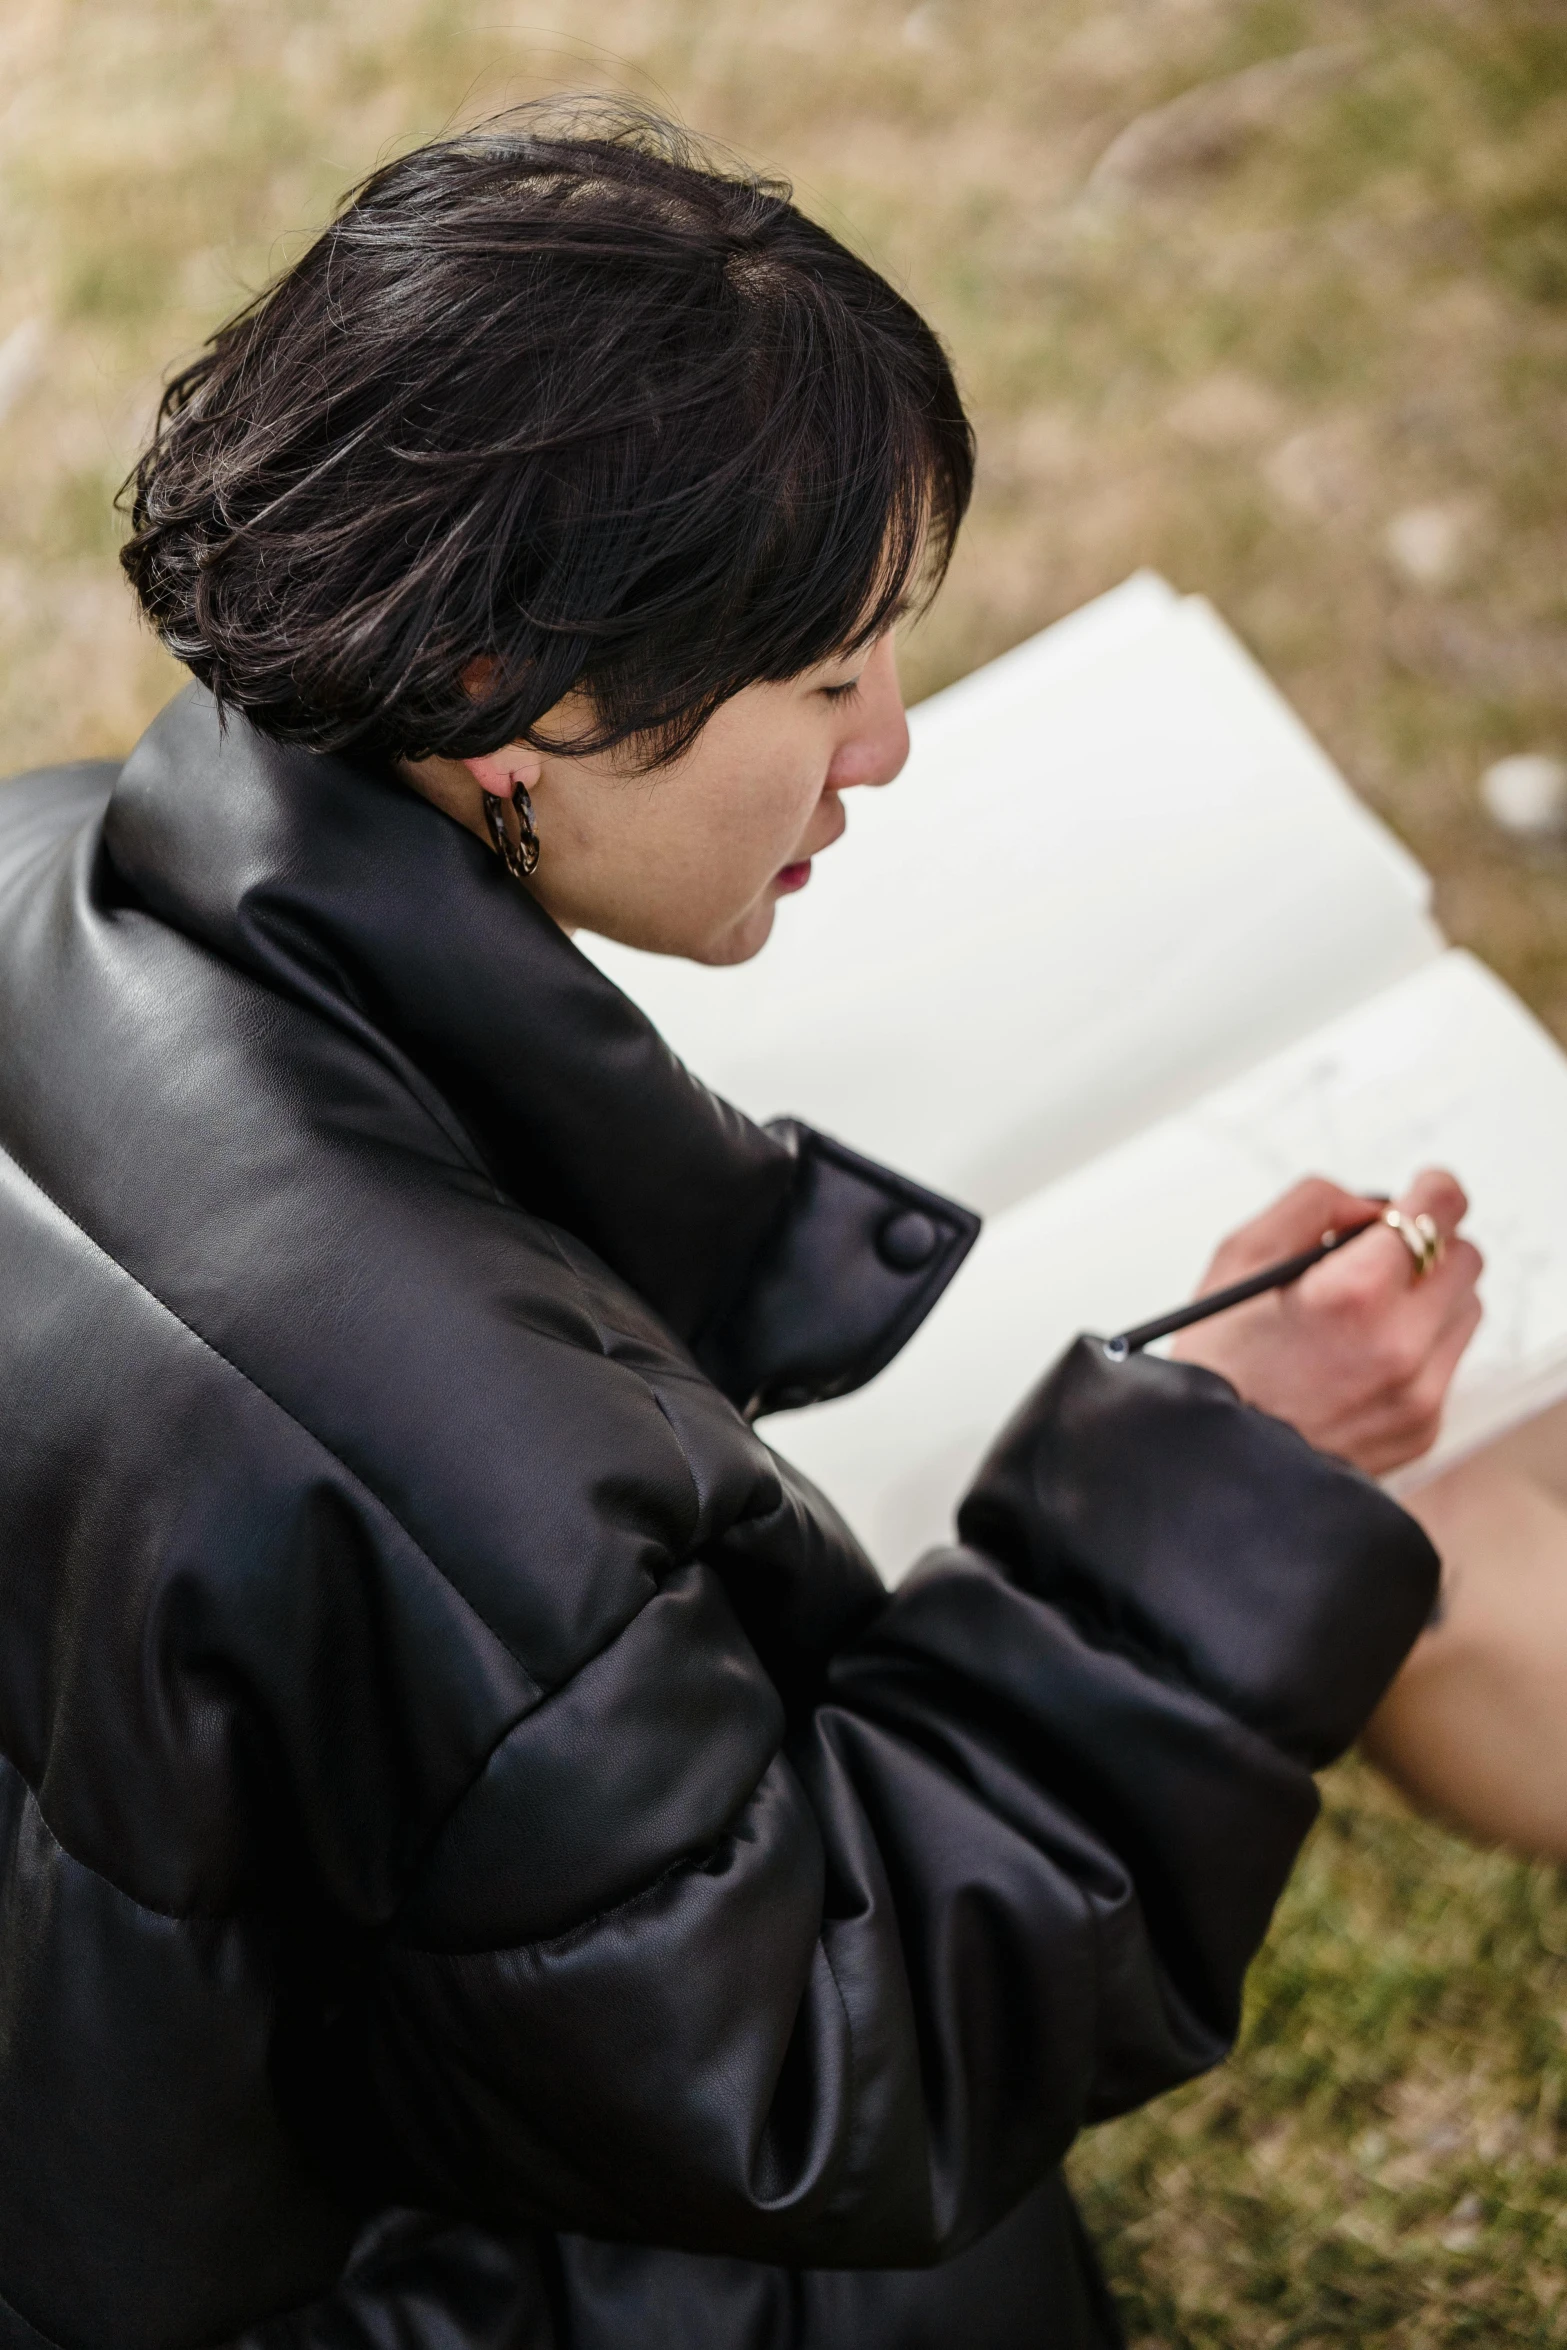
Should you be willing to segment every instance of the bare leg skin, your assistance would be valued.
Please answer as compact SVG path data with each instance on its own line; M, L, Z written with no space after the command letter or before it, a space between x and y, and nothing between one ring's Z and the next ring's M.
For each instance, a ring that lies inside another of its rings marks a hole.
M1567 1403L1563 1403L1529 1421L1491 1449L1490 1458L1505 1460L1567 1505Z
M1567 1493L1551 1491L1544 1480L1567 1487L1567 1422L1557 1413L1406 1499L1444 1559L1442 1620L1424 1634L1366 1731L1365 1752L1412 1801L1478 1838L1556 1860L1567 1860Z

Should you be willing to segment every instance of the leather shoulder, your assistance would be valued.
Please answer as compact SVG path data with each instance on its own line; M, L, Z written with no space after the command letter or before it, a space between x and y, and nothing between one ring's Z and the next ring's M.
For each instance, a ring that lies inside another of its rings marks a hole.
M84 761L31 771L0 782L0 879L52 846L59 839L103 811L120 772L117 761Z

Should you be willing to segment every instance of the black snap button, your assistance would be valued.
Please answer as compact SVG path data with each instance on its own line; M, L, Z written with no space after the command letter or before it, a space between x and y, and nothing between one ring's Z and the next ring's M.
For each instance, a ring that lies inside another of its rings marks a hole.
M877 1235L877 1249L884 1263L899 1272L913 1272L927 1264L939 1245L940 1236L937 1227L929 1217L915 1209L892 1213L881 1225Z

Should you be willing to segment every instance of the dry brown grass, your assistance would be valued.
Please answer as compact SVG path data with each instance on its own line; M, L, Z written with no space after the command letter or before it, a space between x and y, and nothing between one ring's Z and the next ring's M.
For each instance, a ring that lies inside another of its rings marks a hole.
M796 179L804 200L903 282L951 340L982 431L981 490L949 590L908 653L915 691L962 671L1145 562L1216 599L1374 801L1438 874L1443 914L1567 1034L1567 865L1504 843L1476 811L1474 777L1500 752L1567 745L1567 10L1556 0L870 0L540 0L523 16L460 0L6 0L0 19L0 337L37 320L0 374L0 768L126 747L177 678L135 625L117 580L111 494L145 429L160 374L324 218L339 189L385 154L449 123L549 90L628 88ZM1255 1979L1246 2048L1225 2075L1088 2143L1077 2165L1136 2326L1150 2342L1251 2346L1567 2342L1561 2295L1567 1907L1553 1874L1465 1851L1347 1772Z

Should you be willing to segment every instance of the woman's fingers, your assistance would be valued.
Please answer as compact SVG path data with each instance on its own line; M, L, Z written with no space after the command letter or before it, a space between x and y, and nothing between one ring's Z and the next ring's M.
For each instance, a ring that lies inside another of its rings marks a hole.
M1221 1243L1204 1277L1199 1295L1249 1277L1269 1264L1304 1251L1319 1243L1326 1232L1361 1225L1379 1214L1378 1205L1321 1177L1306 1177Z
M1377 1474L1419 1455L1435 1439L1451 1375L1481 1316L1476 1290L1483 1259L1457 1231L1469 1204L1460 1183L1446 1170L1426 1169L1410 1184L1397 1205L1410 1224L1427 1217L1442 1241L1439 1255L1422 1270L1419 1252L1381 1218L1381 1205L1316 1177L1298 1185L1223 1244L1204 1286L1221 1286L1310 1245L1328 1228L1361 1227L1351 1242L1324 1259L1294 1285L1193 1328L1175 1343L1177 1356L1222 1371L1248 1399L1290 1421L1314 1442Z
M1394 1273L1402 1273L1405 1286L1413 1269L1410 1252L1397 1233L1383 1225L1379 1233L1368 1228L1380 1224L1382 1203L1316 1175L1303 1179L1220 1244L1198 1294L1244 1278L1272 1262L1310 1249L1329 1231L1368 1227L1355 1252L1374 1249L1385 1280L1379 1287L1392 1289ZM1431 1215L1445 1241L1451 1239L1469 1206L1458 1180L1445 1170L1427 1169L1419 1173L1397 1205L1411 1219L1421 1213ZM1325 1261L1335 1264L1350 1262L1346 1255Z
M1456 1179L1445 1170L1423 1169L1395 1204L1397 1212L1412 1225L1421 1216L1431 1219L1440 1237L1443 1254L1431 1271L1422 1275L1410 1246L1401 1233L1379 1219L1379 1229L1368 1233L1356 1247L1363 1266L1374 1260L1392 1289L1442 1293L1451 1287L1454 1268L1460 1263L1451 1244L1470 1203ZM1469 1259L1460 1260L1467 1272Z
M1427 1168L1417 1175L1402 1198L1396 1203L1403 1212L1410 1215L1425 1213L1431 1215L1445 1237L1451 1237L1468 1211L1469 1201L1461 1185L1448 1170Z
M1377 1333L1390 1381L1408 1377L1447 1317L1456 1296L1473 1289L1484 1262L1472 1244L1454 1237L1469 1204L1456 1178L1442 1170L1424 1170L1395 1205L1406 1219L1429 1216L1441 1237L1441 1254L1429 1271L1422 1273L1406 1240L1378 1217L1353 1243L1313 1269L1300 1286L1303 1302L1320 1306Z
M1450 1316L1433 1339L1414 1377L1392 1388L1353 1416L1354 1446L1352 1457L1371 1474L1379 1474L1419 1457L1431 1447L1439 1433L1447 1391L1456 1368L1483 1315L1478 1298L1470 1291L1459 1297ZM1324 1449L1350 1451L1350 1445L1335 1442L1331 1431L1322 1438Z
M1428 1273L1421 1274L1408 1247L1388 1227L1356 1244L1358 1287L1339 1307L1360 1316L1367 1387L1362 1405L1346 1415L1345 1432L1354 1431L1353 1454L1362 1466L1377 1474L1421 1455L1436 1440L1450 1380L1482 1317L1476 1290L1484 1259L1471 1242L1453 1235L1469 1203L1459 1184L1443 1170L1426 1170L1398 1203L1405 1216L1429 1215L1443 1236L1443 1254Z
M1478 1297L1471 1287L1458 1298L1448 1319L1435 1338L1426 1364L1412 1390L1416 1404L1439 1416L1446 1392L1459 1361L1483 1318L1483 1311Z

